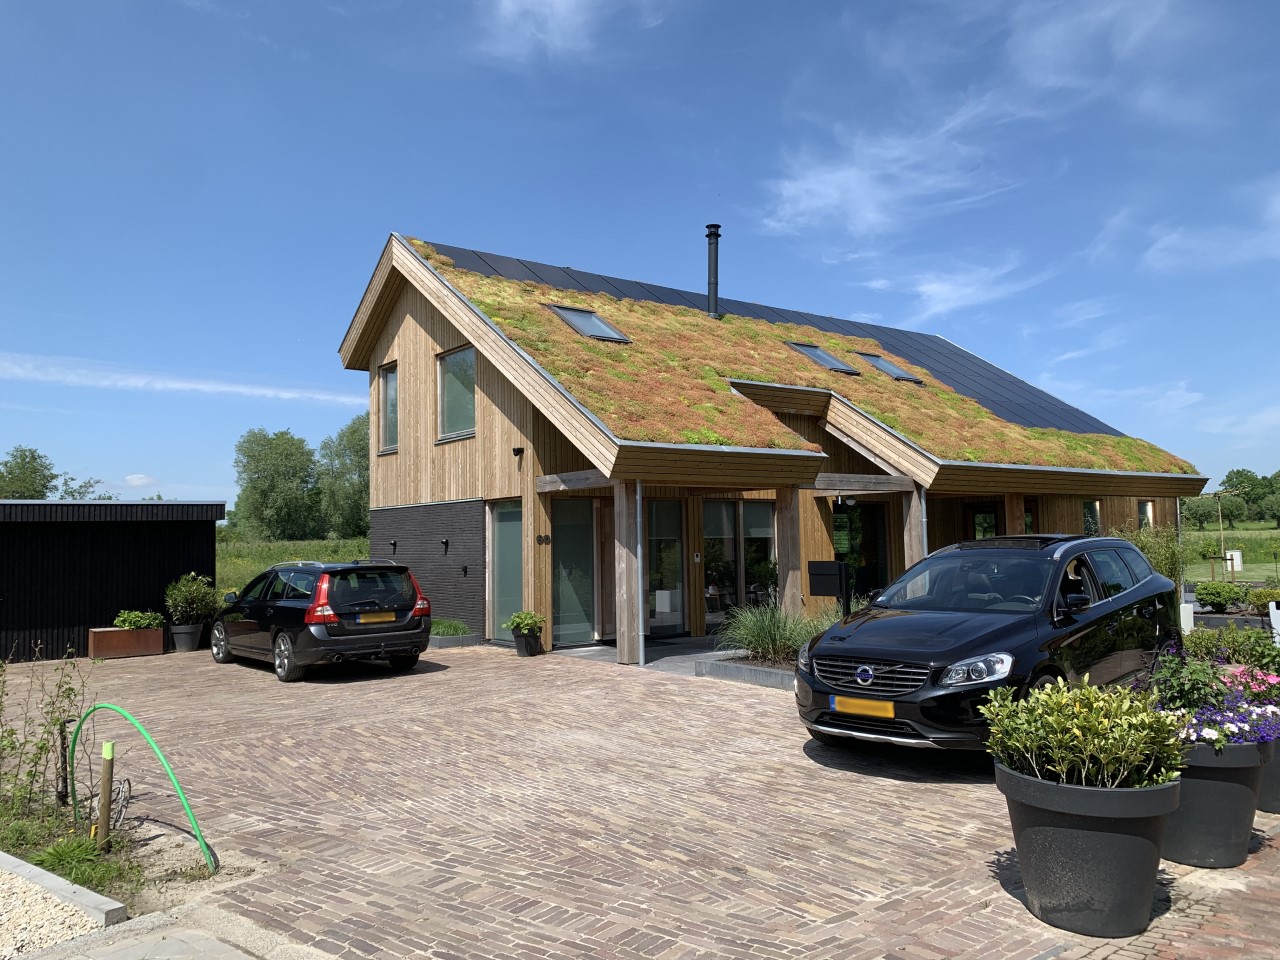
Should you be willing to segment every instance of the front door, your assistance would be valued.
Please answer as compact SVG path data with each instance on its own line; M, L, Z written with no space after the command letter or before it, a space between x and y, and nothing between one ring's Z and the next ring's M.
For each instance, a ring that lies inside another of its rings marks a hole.
M594 532L594 501L588 498L565 498L552 501L553 643L557 646L569 646L593 643L597 639L595 539Z
M683 505L679 500L648 500L646 506L646 541L645 545L647 609L648 619L647 634L654 636L677 635L685 632Z
M856 502L840 500L833 507L833 540L835 559L843 562L847 565L850 596L846 601L854 597L864 598L873 592L884 588L890 582L888 563L885 504L877 502Z

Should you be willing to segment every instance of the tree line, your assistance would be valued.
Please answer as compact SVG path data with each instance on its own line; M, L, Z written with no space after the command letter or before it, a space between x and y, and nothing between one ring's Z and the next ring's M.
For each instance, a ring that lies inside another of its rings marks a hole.
M1196 524L1197 530L1204 530L1209 523L1216 524L1221 510L1221 519L1233 530L1237 521L1273 520L1280 529L1280 469L1270 476L1260 475L1249 469L1237 468L1227 473L1218 492L1210 495L1184 499L1181 505L1183 521Z
M369 482L368 412L358 415L335 434L322 441L318 450L288 430L270 433L260 428L249 430L236 442L234 463L239 490L235 507L227 512L227 525L219 531L222 538L254 540L304 540L326 538L359 538L368 536ZM113 500L117 496L101 489L102 481L95 478L80 480L57 470L49 457L30 447L16 446L0 461L0 499L41 500Z

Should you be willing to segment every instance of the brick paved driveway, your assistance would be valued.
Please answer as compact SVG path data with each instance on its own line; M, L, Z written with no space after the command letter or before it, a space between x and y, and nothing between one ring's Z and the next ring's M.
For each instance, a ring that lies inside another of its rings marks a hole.
M1032 919L1017 899L1007 815L982 756L877 749L831 750L808 741L787 692L558 657L519 660L512 651L486 647L433 651L412 675L394 675L372 664L319 669L308 683L281 685L266 665L215 666L206 653L106 662L93 667L91 684L99 700L124 705L152 731L172 762L214 847L277 861L280 868L214 894L217 904L311 946L346 957L421 955L443 958L986 958L1115 956L1273 956L1280 936L1280 851L1265 846L1244 869L1218 872L1171 867L1169 908L1137 941L1082 941ZM96 732L130 744L116 768L133 779L151 813L177 823L182 815L150 759L121 721L103 720ZM1280 818L1260 815L1259 827L1275 829Z

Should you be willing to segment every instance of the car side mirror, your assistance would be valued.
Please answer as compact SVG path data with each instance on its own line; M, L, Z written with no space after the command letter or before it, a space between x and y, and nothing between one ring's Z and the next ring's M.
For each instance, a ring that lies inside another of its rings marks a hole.
M235 602L237 598L237 593L234 591L230 591L224 595L224 602L229 604Z
M1068 594L1065 599L1065 611L1069 614L1074 614L1082 612L1088 609L1092 604L1090 597L1085 594Z

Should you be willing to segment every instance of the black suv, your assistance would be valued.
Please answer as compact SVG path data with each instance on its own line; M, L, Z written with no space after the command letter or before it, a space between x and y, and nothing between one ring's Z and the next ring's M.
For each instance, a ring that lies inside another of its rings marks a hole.
M1157 651L1178 640L1178 600L1173 582L1155 572L1144 555L1125 540L1060 534L1005 537L960 543L939 550L912 567L864 608L839 622L800 649L794 687L801 719L814 739L830 744L853 738L917 747L983 748L987 728L978 710L992 688L1009 685L1025 690L1058 677L1101 684L1136 678L1148 670Z
M239 595L233 592L226 595L227 606L220 611L212 627L212 656L217 663L228 663L238 656L271 661L279 680L289 682L301 679L308 665L356 659L387 659L394 670L410 671L428 645L431 628L431 606L407 567L386 560L359 560L348 562L298 561L278 564L253 579Z

